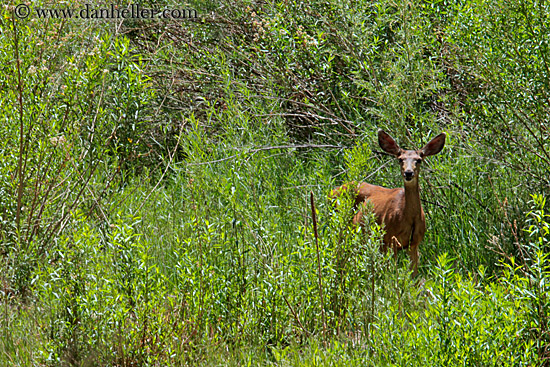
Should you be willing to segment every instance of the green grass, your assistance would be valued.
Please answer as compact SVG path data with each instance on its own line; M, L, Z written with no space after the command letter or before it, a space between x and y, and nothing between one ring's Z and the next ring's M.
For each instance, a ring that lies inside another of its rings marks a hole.
M0 206L0 366L183 366L188 365L345 366L544 366L548 364L548 260L549 218L546 209L549 138L545 124L548 107L548 32L543 31L550 9L540 4L441 1L262 3L193 3L203 20L196 22L131 20L115 32L111 23L26 19L14 19L10 8L3 8L0 20ZM363 227L350 227L351 203L343 201L336 210L328 197L332 188L355 179L394 188L402 185L396 161L378 152L376 128L391 132L404 148L420 147L441 131L448 134L443 153L427 159L421 174L421 194L429 228L420 250L420 277L410 279L407 255L385 256L378 251L382 231L369 215Z

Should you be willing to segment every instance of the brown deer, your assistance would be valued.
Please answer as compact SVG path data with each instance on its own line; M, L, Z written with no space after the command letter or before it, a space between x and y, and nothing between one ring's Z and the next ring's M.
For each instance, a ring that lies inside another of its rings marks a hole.
M369 200L372 204L377 223L385 228L385 233L381 250L385 253L390 247L396 255L399 250L407 250L410 256L412 276L417 276L419 255L418 250L419 244L423 238L426 230L425 217L421 204L418 180L421 162L428 156L439 153L444 146L446 135L442 133L435 137L420 150L405 150L399 147L393 138L382 130L378 130L378 141L381 149L399 159L404 187L391 189L363 182L359 183L352 182L343 185L333 191L331 197L337 197L343 193L351 191L355 197L355 209ZM354 224L361 223L363 211L359 209L352 219Z

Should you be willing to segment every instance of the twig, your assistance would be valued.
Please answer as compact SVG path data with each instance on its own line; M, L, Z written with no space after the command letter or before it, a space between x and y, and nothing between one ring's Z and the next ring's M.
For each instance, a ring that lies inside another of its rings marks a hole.
M310 148L338 149L345 149L348 147L336 145L322 144L318 145L314 144L303 144L301 145L292 145L270 146L266 146L248 150L246 153L255 154L261 151L264 151L278 149L287 149ZM191 166L196 166L209 164L218 163L232 159L238 156L235 154L221 159L211 161L194 163L187 163ZM236 150L242 151L245 149L237 149Z
M289 302L283 292L280 286L281 285L277 285L285 302L289 308L292 314L300 326L307 334L311 335L312 333L307 330L303 325L300 320L298 316Z
M138 207L137 212L139 212L143 206L147 201L151 195L157 188L163 180L169 168L171 167L173 159L179 146L181 140L181 136L183 128L183 124L181 124L180 131L178 135L178 139L174 148L172 154L169 154L169 161L164 171L159 179L155 185L149 192L145 198L142 201L141 205ZM168 153L170 153L169 150Z
M320 258L320 254L318 240L317 222L315 206L314 201L314 196L312 191L310 191L310 200L311 206L313 227L316 246L318 271L318 280L319 292L321 300L321 311L323 326L323 334L326 335L327 327L326 322L325 309L325 305L323 292L322 279Z
M20 60L18 43L19 42L16 24L14 15L12 13L12 22L14 37L14 50L16 62L18 85L19 129L19 149L17 167L17 175L18 183L17 194L16 223L19 236L20 234L20 221L22 201L24 182L22 166L24 143L24 128L23 113L22 86Z

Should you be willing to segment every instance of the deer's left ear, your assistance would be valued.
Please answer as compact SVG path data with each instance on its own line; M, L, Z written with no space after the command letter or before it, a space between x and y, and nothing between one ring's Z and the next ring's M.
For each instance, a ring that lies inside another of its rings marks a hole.
M445 133L441 133L434 138L423 147L420 152L423 157L424 157L436 154L440 152L443 148L445 144L446 135Z

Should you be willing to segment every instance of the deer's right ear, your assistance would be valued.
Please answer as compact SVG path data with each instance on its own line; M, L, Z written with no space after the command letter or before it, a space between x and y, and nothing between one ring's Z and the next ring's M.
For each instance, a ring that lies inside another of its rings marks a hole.
M381 129L379 129L378 132L378 141L381 148L386 152L394 156L399 156L401 150L400 148L392 137Z

